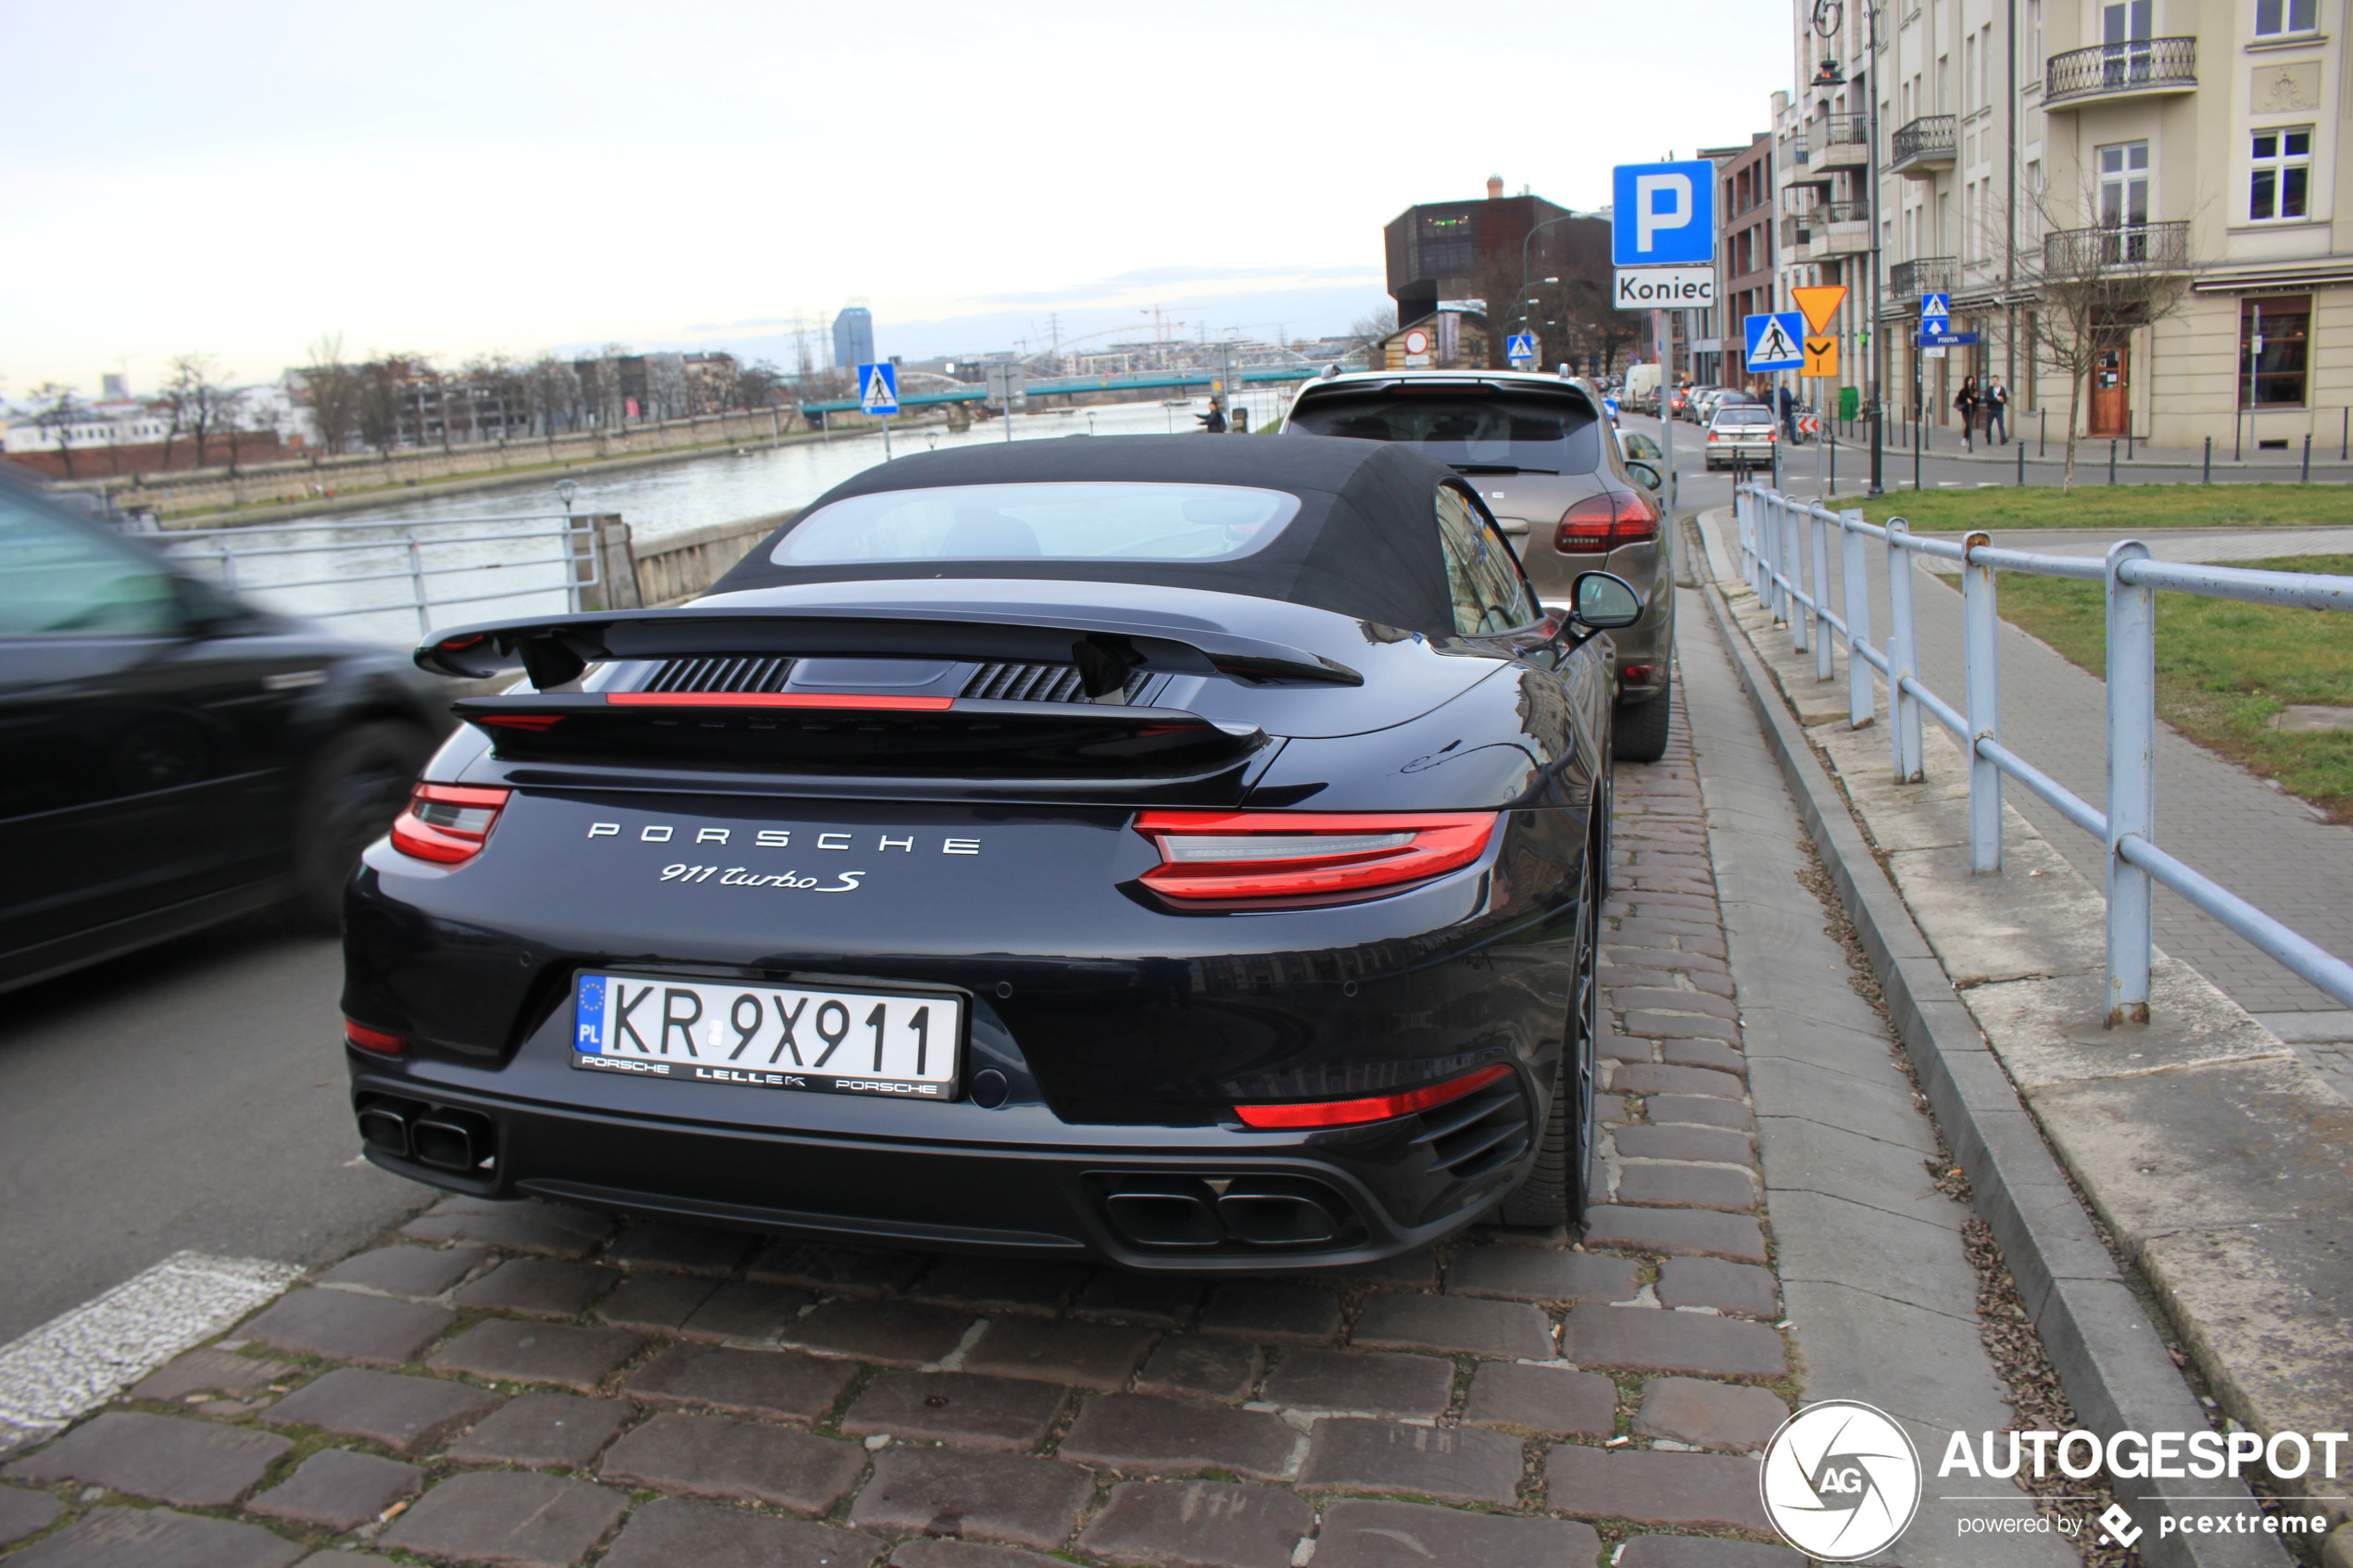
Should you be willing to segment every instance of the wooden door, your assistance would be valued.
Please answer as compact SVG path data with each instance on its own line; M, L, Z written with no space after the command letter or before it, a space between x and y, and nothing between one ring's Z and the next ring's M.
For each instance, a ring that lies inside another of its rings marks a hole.
M2095 437L2121 437L2129 434L2129 348L2119 347L2100 352L2093 372L2087 434Z

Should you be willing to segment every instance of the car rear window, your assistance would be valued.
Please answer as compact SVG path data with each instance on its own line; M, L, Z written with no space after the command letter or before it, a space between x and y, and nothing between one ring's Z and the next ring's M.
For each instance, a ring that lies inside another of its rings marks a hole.
M1714 416L1713 422L1718 425L1751 425L1768 426L1774 422L1770 410L1761 406L1737 406L1720 408Z
M1414 391L1384 388L1361 393L1337 392L1304 398L1291 416L1289 428L1304 433L1413 444L1431 458L1466 471L1511 470L1558 473L1592 472L1603 463L1599 418L1582 399L1506 394L1485 388Z
M949 486L875 492L837 500L800 519L775 546L770 557L778 565L835 565L874 562L1021 559L1208 561L1247 557L1270 543L1299 510L1300 497L1286 492L1239 486L1160 483L1033 483Z

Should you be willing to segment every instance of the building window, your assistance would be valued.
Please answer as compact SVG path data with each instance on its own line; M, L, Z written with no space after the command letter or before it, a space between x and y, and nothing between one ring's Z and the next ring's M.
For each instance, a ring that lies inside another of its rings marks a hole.
M2140 228L2148 222L2149 146L2145 141L2104 145L2097 149L2099 176L2100 224L2107 228Z
M2315 31L2318 25L2317 11L2318 0L2257 0L2255 31L2258 37Z
M2300 220L2308 216L2313 132L2309 126L2263 129L2253 132L2249 216L2251 220Z
M2247 298L2243 301L2238 401L2244 407L2300 406L2306 404L2309 344L2310 295L2301 295Z
M1472 216L1466 213L1446 216L1426 215L1420 220L1418 276L1441 279L1465 278L1477 272L1477 236Z

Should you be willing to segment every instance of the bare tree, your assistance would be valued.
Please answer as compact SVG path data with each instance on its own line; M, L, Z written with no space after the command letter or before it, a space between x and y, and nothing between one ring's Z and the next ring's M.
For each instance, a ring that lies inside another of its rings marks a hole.
M1350 324L1348 332L1350 342L1348 352L1374 350L1400 326L1394 306L1382 307L1354 319Z
M301 369L303 395L321 450L331 456L345 449L358 432L363 379L359 369L345 362L340 333L321 336L310 347L310 362Z
M36 418L36 424L45 432L58 453L66 479L74 475L74 453L71 444L72 424L85 417L85 412L72 387L52 382L37 387L31 395L45 405Z
M2057 207L2047 190L2020 194L2037 207L2040 251L2023 251L2018 258L2020 276L2040 297L2034 314L2034 352L2042 362L2066 377L2070 389L2062 493L2072 489L2079 435L2083 428L2084 388L2104 357L2128 347L2134 332L2176 314L2188 294L2187 223L2127 222L2103 210L2097 192L2085 190L2077 211L2108 219L2090 227L2068 227L2075 215Z
M230 385L213 355L187 352L174 358L163 391L174 434L184 432L193 437L197 468L207 466L208 441L233 418L247 389Z

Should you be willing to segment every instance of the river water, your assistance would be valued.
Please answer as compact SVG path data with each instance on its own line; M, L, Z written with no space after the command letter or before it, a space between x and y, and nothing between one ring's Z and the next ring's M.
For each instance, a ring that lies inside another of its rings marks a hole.
M327 619L338 631L375 641L400 643L466 622L562 612L568 606L564 508L550 479L542 478L456 495L399 500L308 523L222 531L197 538L168 533L160 542L190 567L270 608ZM882 435L876 431L786 445L749 445L733 451L605 472L576 472L573 514L619 513L641 546L679 533L796 508L850 476L884 460ZM952 433L937 424L892 431L892 456L1007 440L1019 440L1198 432L1205 398L1032 412ZM1279 419L1289 387L1251 388L1239 398L1255 429ZM236 552L233 564L220 559L223 548ZM421 581L428 606L414 604Z

